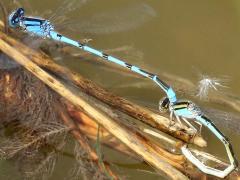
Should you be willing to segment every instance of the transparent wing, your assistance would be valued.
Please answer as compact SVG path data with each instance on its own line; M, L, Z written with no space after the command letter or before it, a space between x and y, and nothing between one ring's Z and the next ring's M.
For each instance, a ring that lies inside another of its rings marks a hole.
M240 135L240 119L239 115L233 113L227 112L220 110L211 108L205 109L203 109L204 113L215 123L217 127L221 128L229 132L234 132L236 134Z
M59 29L67 27L74 31L78 31L82 33L101 34L106 34L126 31L137 28L138 27L149 21L153 18L157 16L156 12L152 7L145 3L140 3L132 5L131 5L126 8L121 8L113 10L108 12L104 12L93 15L89 17L82 17L78 18L78 22L74 21L69 21L63 24L59 24L61 25L55 27Z
M66 15L71 12L72 12L91 1L92 0L70 0L72 1L67 0L61 1L59 0L59 2L57 6L58 8L56 10L52 11L45 12L44 16L49 17L48 19L53 22L59 23L63 23L67 18Z
M19 8L20 7L24 7L27 11L33 15L34 14L36 14L36 11L35 13L31 4L28 0L20 0L22 1L14 0L10 0L13 2L9 4L13 4L12 5Z
M70 0L63 0L65 1L58 0L56 7L57 8L52 10L48 9L46 11L42 12L41 13L35 10L34 9L29 1L30 0L25 0L19 1L15 0L11 0L12 2L11 4L15 7L13 8L20 7L24 7L26 10L28 15L34 16L43 17L51 21L51 22L55 22L59 24L64 22L67 18L67 14L74 11L82 6L92 0L74 0L68 1Z

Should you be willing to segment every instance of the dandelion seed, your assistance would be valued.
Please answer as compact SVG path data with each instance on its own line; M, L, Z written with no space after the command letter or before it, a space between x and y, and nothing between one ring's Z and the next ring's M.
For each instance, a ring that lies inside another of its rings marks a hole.
M213 89L213 90L218 91L220 87L221 88L224 87L224 88L228 87L222 84L224 84L224 80L222 80L218 78L211 78L208 76L203 75L200 81L199 82L198 87L198 91L197 96L201 98L199 99L207 99L210 91Z

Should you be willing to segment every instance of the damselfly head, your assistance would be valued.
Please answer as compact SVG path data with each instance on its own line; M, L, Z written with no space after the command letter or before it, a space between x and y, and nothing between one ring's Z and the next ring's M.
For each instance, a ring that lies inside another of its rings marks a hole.
M170 102L169 99L170 98L165 97L163 98L159 101L159 110L160 112L164 112L168 111Z
M25 12L23 8L19 8L17 9L10 14L8 18L9 24L10 27L15 28L19 27L20 25L20 23L24 16L24 12Z

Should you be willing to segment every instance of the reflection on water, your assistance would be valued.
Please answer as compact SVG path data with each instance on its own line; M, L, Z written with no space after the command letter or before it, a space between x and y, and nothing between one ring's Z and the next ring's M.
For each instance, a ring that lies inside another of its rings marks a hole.
M142 53L144 58L137 58L137 56L128 56L127 62L138 65L156 73L167 72L170 74L176 74L196 82L196 69L205 74L209 74L214 77L227 76L232 80L228 83L229 88L223 90L240 95L240 70L239 72L240 58L240 25L240 5L236 3L236 0L222 1L215 0L209 1L205 0L196 2L191 0L177 1L171 1L165 0L161 1L141 0L135 0L133 3L126 0L116 1L104 0L78 1L84 3L78 4L81 8L69 13L68 23L63 22L65 19L61 12L72 10L70 6L75 0L68 0L66 5L57 10L57 16L51 17L66 27L71 27L78 31L64 31L76 39L91 38L94 40L89 44L99 49L112 49L127 45L132 46ZM151 106L157 102L163 94L154 86L146 80L140 78L136 79L132 77L123 76L109 68L104 68L97 63L95 64L73 59L65 59L62 63L105 87L111 87L111 90L120 95L137 99ZM240 126L239 115L229 115L225 113L208 110L207 113L231 140L238 158L240 153L239 138ZM51 15L43 12L54 12L57 8L60 0L50 1L43 0L39 1L32 0L26 1L30 4L24 8L31 6L32 10L26 11L29 13L34 12L38 12L42 15ZM63 156L60 162L57 171L51 179L60 179L65 174L61 170L65 163L70 166L69 159ZM128 179L144 179L143 173L132 171L131 169L118 167L123 171L123 174L128 174ZM116 160L120 163L124 163L128 164L128 161L116 158L116 153L107 150L108 156ZM6 162L2 162L2 172L8 167L15 172L13 167ZM3 0L10 8L15 6L8 0ZM156 179L156 175L145 175L149 179ZM214 144L210 144L209 150L216 151ZM133 83L137 84L128 89L127 85ZM124 57L124 54L117 53L118 57ZM146 81L148 88L143 88ZM224 119L217 118L216 113ZM209 102L208 107L213 106Z

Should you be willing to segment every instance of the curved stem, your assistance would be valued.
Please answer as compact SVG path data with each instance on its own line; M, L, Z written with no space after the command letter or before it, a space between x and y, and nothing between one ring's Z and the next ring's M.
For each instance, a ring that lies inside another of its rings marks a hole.
M8 33L8 29L7 16L7 11L3 3L2 2L1 0L0 2L0 7L2 11L3 15L4 23L4 30L7 35Z

